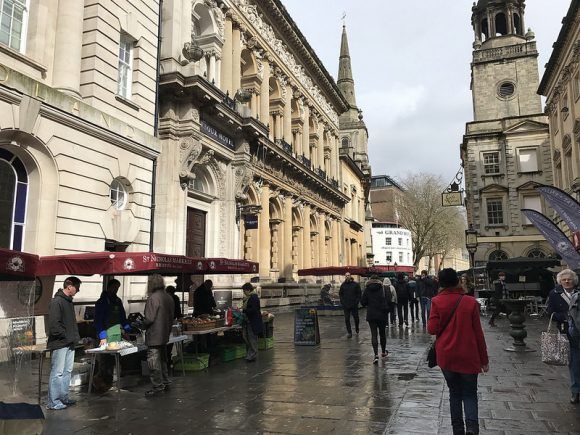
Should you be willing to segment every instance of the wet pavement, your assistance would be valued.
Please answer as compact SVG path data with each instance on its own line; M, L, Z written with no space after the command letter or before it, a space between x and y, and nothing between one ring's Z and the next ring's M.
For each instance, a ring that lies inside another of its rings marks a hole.
M171 391L154 398L145 398L143 394L148 388L147 379L131 375L123 378L125 389L119 393L111 392L101 396L76 393L77 405L62 411L46 411L45 434L168 434L277 433L300 434L313 433L366 434L452 434L448 410L448 395L439 369L428 369L424 361L427 347L431 339L418 325L408 329L388 328L388 359L377 366L373 366L369 332L366 323L361 324L361 334L350 339L346 338L342 317L320 317L321 345L317 347L293 346L293 314L277 314L275 322L275 349L260 352L259 359L255 364L237 360L212 366L208 370L174 377ZM552 367L541 364L539 352L520 354L503 351L511 342L506 318L498 321L499 327L485 332L491 361L489 374L480 376L479 386L481 434L580 434L580 406L569 404L568 367ZM538 338L545 320L527 320L530 347L538 348Z

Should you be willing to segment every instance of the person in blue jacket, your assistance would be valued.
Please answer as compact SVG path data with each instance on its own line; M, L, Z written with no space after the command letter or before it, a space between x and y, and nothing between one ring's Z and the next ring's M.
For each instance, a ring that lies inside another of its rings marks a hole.
M263 333L263 327L262 316L260 306L260 300L258 295L251 283L245 283L242 288L244 296L243 299L243 311L246 319L243 325L243 337L246 343L247 354L246 355L246 359L249 363L255 361L258 353L258 336Z
M94 324L99 342L99 346L104 346L112 342L119 342L132 329L127 319L122 300L117 295L121 283L116 279L111 279L107 284L106 290L101 295L95 306L95 315ZM100 391L107 390L112 385L114 365L114 358L110 355L101 355L99 361L99 369L93 382L96 390Z

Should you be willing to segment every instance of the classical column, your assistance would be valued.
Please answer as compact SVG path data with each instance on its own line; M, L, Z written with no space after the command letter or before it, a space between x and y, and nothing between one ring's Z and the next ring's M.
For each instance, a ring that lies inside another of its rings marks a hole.
M339 244L338 223L334 218L331 222L331 252L329 256L330 266L340 266L340 258L339 254L340 254Z
M261 84L260 95L260 119L263 124L268 124L269 120L270 109L269 104L270 104L269 95L270 65L266 58L263 62L263 79ZM270 130L273 128L273 125L269 124Z
M209 63L208 80L210 83L216 81L216 60L215 53L210 53L209 56Z
M302 149L305 157L312 160L314 159L310 155L310 114L310 109L305 99L304 104L304 113L303 132Z
M350 242L351 255L351 259L352 265L356 266L359 265L359 261L357 251L357 245L355 240L353 244L353 239L351 239Z
M282 272L287 281L291 280L293 278L292 243L293 245L292 233L293 229L292 220L292 209L293 201L291 196L286 196L284 199L284 227L283 231L284 245L284 262Z
M284 129L283 134L284 140L289 143L293 142L292 141L292 112L291 108L292 94L292 89L289 83L286 86L286 96L284 110L284 120L283 125Z
M303 235L302 239L303 243L303 269L311 268L312 263L311 238L311 234L310 215L311 213L309 205L305 205L303 211Z
M268 184L263 184L261 194L260 193L261 210L259 216L259 253L260 277L265 278L270 278L271 253L270 221L269 205L270 193L270 188Z
M302 145L302 137L301 132L299 128L297 128L293 130L295 138L294 147L296 154L297 155L301 155L303 154Z
M317 144L318 150L318 166L325 171L327 170L324 166L324 149L325 137L327 136L324 131L322 124L319 124L318 129L318 140Z
M233 54L232 63L232 96L241 88L241 34L239 26L234 25L232 33Z
M75 97L80 98L81 55L82 45L84 6L84 2L77 0L59 0L58 6L55 42L53 72L52 76L54 88L58 89L66 93Z
M225 19L224 38L224 42L222 50L221 75L221 87L223 92L227 92L231 98L233 97L232 72L233 38L233 26L230 12L229 14L228 12Z
M319 261L319 267L327 266L326 239L325 215L320 214L319 219L319 227L318 225L319 237L318 241L319 243L318 255Z
M218 87L221 82L221 58L219 54L217 54L215 55L216 59L215 76L215 83Z
M331 147L332 151L332 163L331 163L334 169L334 171L335 179L340 182L341 181L339 165L340 165L339 160L339 137L332 135L333 143Z

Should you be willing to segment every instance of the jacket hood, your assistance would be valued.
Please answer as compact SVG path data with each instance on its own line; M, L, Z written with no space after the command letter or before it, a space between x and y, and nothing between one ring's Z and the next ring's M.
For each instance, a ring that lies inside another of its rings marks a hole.
M56 292L55 297L61 297L69 302L72 302L73 300L74 299L70 296L68 296L64 293L63 289L58 289L57 294Z
M366 286L367 289L376 291L377 290L382 289L382 283L380 280L376 280L370 279L372 280L367 281Z
M383 285L388 286L392 285L391 282L392 281L388 278L385 278L383 281Z

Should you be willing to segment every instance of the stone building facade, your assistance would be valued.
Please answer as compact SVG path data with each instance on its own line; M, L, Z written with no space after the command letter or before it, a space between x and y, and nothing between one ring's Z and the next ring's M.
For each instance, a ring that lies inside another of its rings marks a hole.
M479 234L479 245L475 257L476 265L484 264L489 260L523 257L544 257L552 254L552 250L542 236L520 212L523 207L545 212L546 206L534 189L535 183L548 184L553 183L547 118L542 114L540 97L536 92L539 80L535 37L531 30L525 31L524 18L525 0L480 0L473 8L472 22L475 33L471 85L474 109L474 121L467 124L461 147L461 156L465 173L467 217Z
M571 4L560 33L539 88L539 93L547 97L545 112L550 122L550 151L552 158L554 178L554 185L566 191L580 201L580 1L574 0ZM560 227L567 235L571 236L569 227L565 224ZM559 221L559 216L553 216Z

